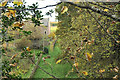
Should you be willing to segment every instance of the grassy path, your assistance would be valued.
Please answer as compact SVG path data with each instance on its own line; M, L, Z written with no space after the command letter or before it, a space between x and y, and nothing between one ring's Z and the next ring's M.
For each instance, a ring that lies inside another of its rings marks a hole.
M45 64L45 63L42 59L39 65L41 67L48 72L59 78L64 78L68 71L71 70L71 67L69 63L63 64L57 64L56 65L55 60L58 56L59 54L60 56L60 52L61 52L58 46L55 47L53 52L49 51L49 54L47 54L51 56L51 58L47 59L46 58L46 62L50 63L49 64ZM49 76L49 75L45 73L41 70L38 68L35 73L33 77L34 78L51 78L51 76ZM46 54L41 57L45 57L48 55ZM52 71L51 69L52 66Z

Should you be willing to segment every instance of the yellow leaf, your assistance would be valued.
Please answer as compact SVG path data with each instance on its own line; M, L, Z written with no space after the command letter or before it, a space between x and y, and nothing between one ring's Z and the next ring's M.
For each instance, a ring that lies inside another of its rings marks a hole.
M23 2L13 1L14 4L18 5L18 6L23 4Z
M32 50L28 47L26 47L27 52L28 51L30 51Z
M16 10L9 10L14 8L10 7L8 7L8 9L9 13L13 15L14 18L15 16Z
M57 64L61 62L63 60L59 60L55 63Z
M5 6L7 3L7 1L6 1L2 3L2 6Z
M105 72L105 69L102 69L98 71L101 73Z
M21 66L17 66L17 69L21 68L19 67Z
M68 10L67 6L63 6L63 8L61 10L61 14L63 14L68 11Z
M89 53L86 53L85 55L88 61L91 61L91 59L93 55Z
M14 27L21 27L25 24L23 23L17 22L12 25Z
M10 11L3 14L9 18L11 15L12 14L14 18L15 16L16 10L9 10L14 8L11 7L8 7L8 11Z
M14 12L13 17L15 17L15 13Z
M88 26L83 26L86 28L88 28Z
M87 53L87 56L90 58L92 58L92 55L89 53Z
M14 27L18 27L19 25L19 23L17 23L13 24Z
M55 33L53 32L49 34L48 37L52 37L54 40L55 36Z
M110 11L108 9L104 9L105 13L106 12Z
M14 10L10 10L8 11L12 14L15 14L17 12Z
M88 74L88 72L84 71L82 73L87 76Z
M78 66L78 62L77 61L74 65L76 68Z
M10 12L5 12L7 13L3 14L9 18L11 14Z

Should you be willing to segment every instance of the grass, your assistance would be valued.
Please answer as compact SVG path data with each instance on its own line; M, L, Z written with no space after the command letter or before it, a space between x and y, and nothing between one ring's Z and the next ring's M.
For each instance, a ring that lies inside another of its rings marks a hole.
M49 49L49 54L43 54L43 55L39 64L40 67L49 73L57 77L58 78L66 78L64 77L68 74L69 70L70 72L72 68L70 64L66 62L65 64L63 63L56 64L56 59L57 59L60 54L61 56L61 51L59 47L58 48L58 44L57 43L53 51L50 51L50 46L46 47ZM44 72L40 69L38 68L35 73L33 77L34 78L52 78L52 77ZM33 68L34 68L34 65L32 65L30 69L26 74L22 75L23 78L29 78ZM69 73L71 74L67 77L70 78L76 78L77 77L76 74L72 73ZM49 64L47 64L42 60L42 58L48 56L46 55L50 55L51 58L47 59L46 58L46 62ZM41 50L35 50L35 49L31 51L34 53L36 53L40 51ZM37 60L36 58L35 63Z
M50 64L46 64L45 63L42 59L39 65L41 67L48 72L59 78L64 78L66 74L67 74L70 69L71 71L71 67L69 63L63 64L56 64L55 60L58 56L59 55L61 54L61 51L59 47L57 46L55 47L53 52L49 51L49 52L48 56L49 55L52 57L48 59L46 59L46 62ZM35 73L33 77L34 78L53 78L38 68ZM46 54L41 57L44 57L48 55ZM52 71L51 69L52 66Z
M58 27L51 27L50 30L51 32L55 32L57 28Z

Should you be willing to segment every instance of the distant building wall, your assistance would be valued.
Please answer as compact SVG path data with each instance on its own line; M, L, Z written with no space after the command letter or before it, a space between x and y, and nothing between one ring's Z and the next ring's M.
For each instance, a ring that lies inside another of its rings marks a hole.
M36 33L35 35L33 31L33 34L36 36L34 37L29 38L32 42L32 43L31 47L34 48L41 48L39 47L43 45L43 37L47 37L50 33L50 23L49 18L45 18L42 20L40 21L44 24L42 24L39 26L34 27L34 23L31 22L33 21L24 21L25 25L24 24L23 30L28 30L37 31L39 34ZM47 46L49 43L47 40L44 40L44 46ZM32 27L32 29L29 28L30 24ZM46 31L46 35L45 33ZM41 37L41 35L42 35L42 36Z
M49 18L45 18L42 20L40 21L44 24L43 25L47 27L46 30L43 28L44 32L46 31L46 34L49 35L50 33L50 19Z

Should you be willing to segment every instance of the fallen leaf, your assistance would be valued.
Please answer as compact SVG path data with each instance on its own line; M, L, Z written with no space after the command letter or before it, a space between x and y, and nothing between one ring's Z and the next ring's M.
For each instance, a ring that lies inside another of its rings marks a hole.
M63 60L59 60L55 63L57 64L61 62Z
M27 52L28 51L30 51L32 50L28 47L26 47Z
M43 56L42 60L45 61L45 58Z

